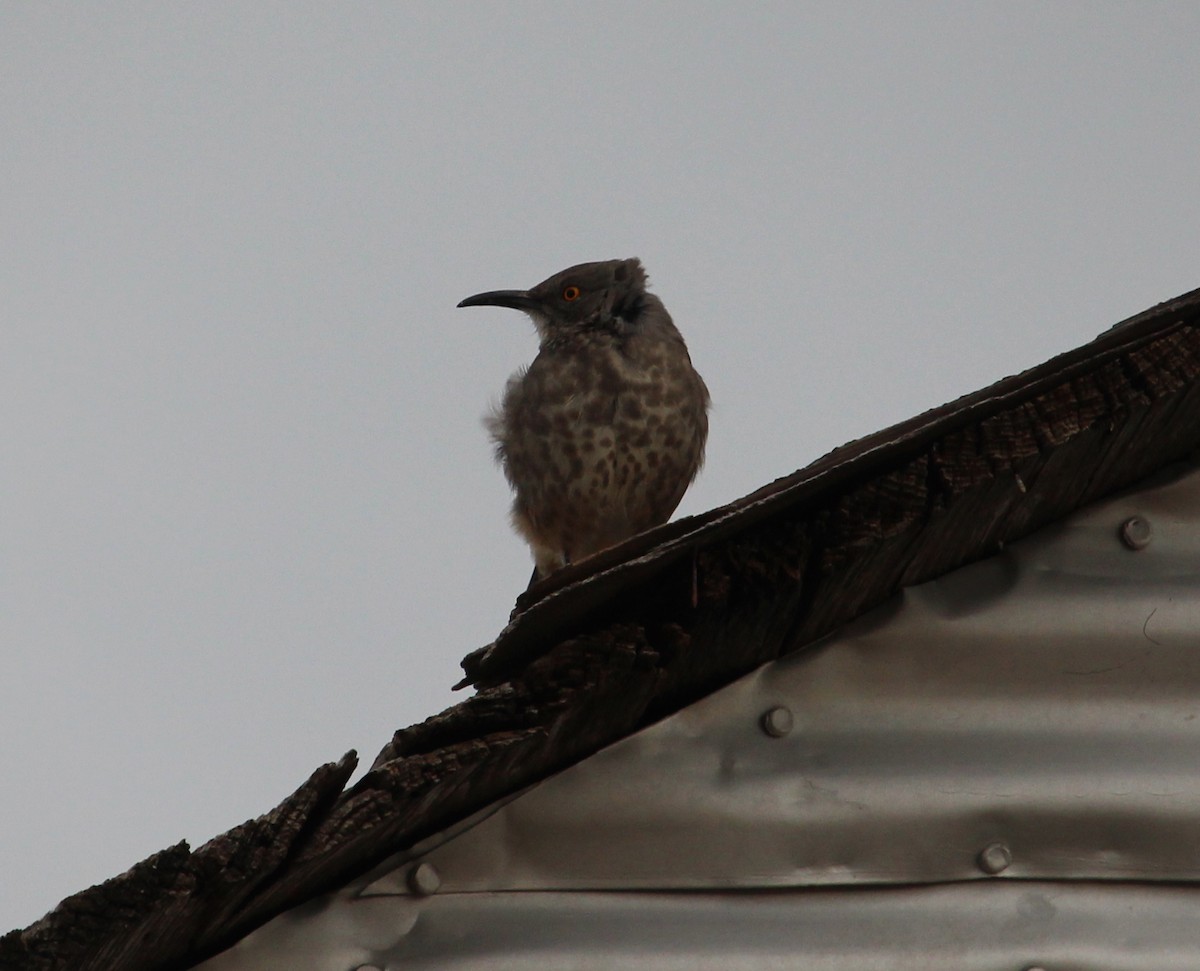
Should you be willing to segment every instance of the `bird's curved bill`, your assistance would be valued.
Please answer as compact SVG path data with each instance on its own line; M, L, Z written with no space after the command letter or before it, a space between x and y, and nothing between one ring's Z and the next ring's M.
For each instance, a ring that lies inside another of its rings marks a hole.
M525 290L498 290L480 293L467 297L458 303L457 307L486 306L497 306L526 311L536 309L538 302Z

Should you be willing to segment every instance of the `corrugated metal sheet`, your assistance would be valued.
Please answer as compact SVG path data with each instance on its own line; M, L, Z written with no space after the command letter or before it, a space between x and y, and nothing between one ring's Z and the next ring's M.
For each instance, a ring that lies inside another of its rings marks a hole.
M811 649L765 666L692 706L620 742L317 903L283 915L204 967L216 971L268 968L762 968L1196 968L1200 966L1200 472L1192 467L1133 493L1094 506L972 566L910 590Z
M240 948L204 967L279 971L397 969L409 971L612 971L619 968L640 971L799 971L1196 971L1196 893L1178 887L1000 882L964 888L956 885L882 890L723 894L681 893L514 893L440 896L420 904L397 897L388 909L314 912L303 926L266 925L254 952Z

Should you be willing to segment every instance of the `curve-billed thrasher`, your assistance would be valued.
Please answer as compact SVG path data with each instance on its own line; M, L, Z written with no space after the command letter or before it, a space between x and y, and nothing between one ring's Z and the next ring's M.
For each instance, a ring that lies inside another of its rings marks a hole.
M701 467L707 434L708 389L692 365L684 341L658 297L646 291L646 273L637 258L580 264L562 271L531 289L484 292L464 299L458 307L492 305L522 310L532 318L541 342L534 363L510 377L501 406L486 421L506 475L514 489L513 523L532 547L536 579L667 520Z

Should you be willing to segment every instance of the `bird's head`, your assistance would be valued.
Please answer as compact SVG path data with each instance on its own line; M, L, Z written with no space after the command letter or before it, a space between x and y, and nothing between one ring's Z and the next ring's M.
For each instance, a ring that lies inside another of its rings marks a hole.
M498 306L521 310L531 317L543 341L573 327L596 324L615 327L632 326L644 309L648 296L646 292L646 274L638 258L578 264L553 275L529 290L502 290L479 293L460 301L459 307L482 306Z

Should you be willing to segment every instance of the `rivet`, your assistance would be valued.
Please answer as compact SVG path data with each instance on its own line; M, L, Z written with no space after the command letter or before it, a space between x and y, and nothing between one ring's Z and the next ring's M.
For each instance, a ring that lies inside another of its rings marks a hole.
M767 710L760 719L761 728L768 736L779 738L786 736L791 732L794 726L794 718L789 708L782 706L776 706Z
M1000 842L994 842L985 847L978 855L977 862L980 869L987 874L996 875L1008 868L1012 861L1012 854L1008 846Z
M437 892L440 887L441 879L437 869L431 864L427 862L421 862L410 870L407 877L407 881L410 891L417 896L428 896Z
M1144 549L1150 544L1152 537L1152 530L1150 522L1142 516L1132 516L1121 524L1119 532L1122 542L1130 549L1135 551Z

